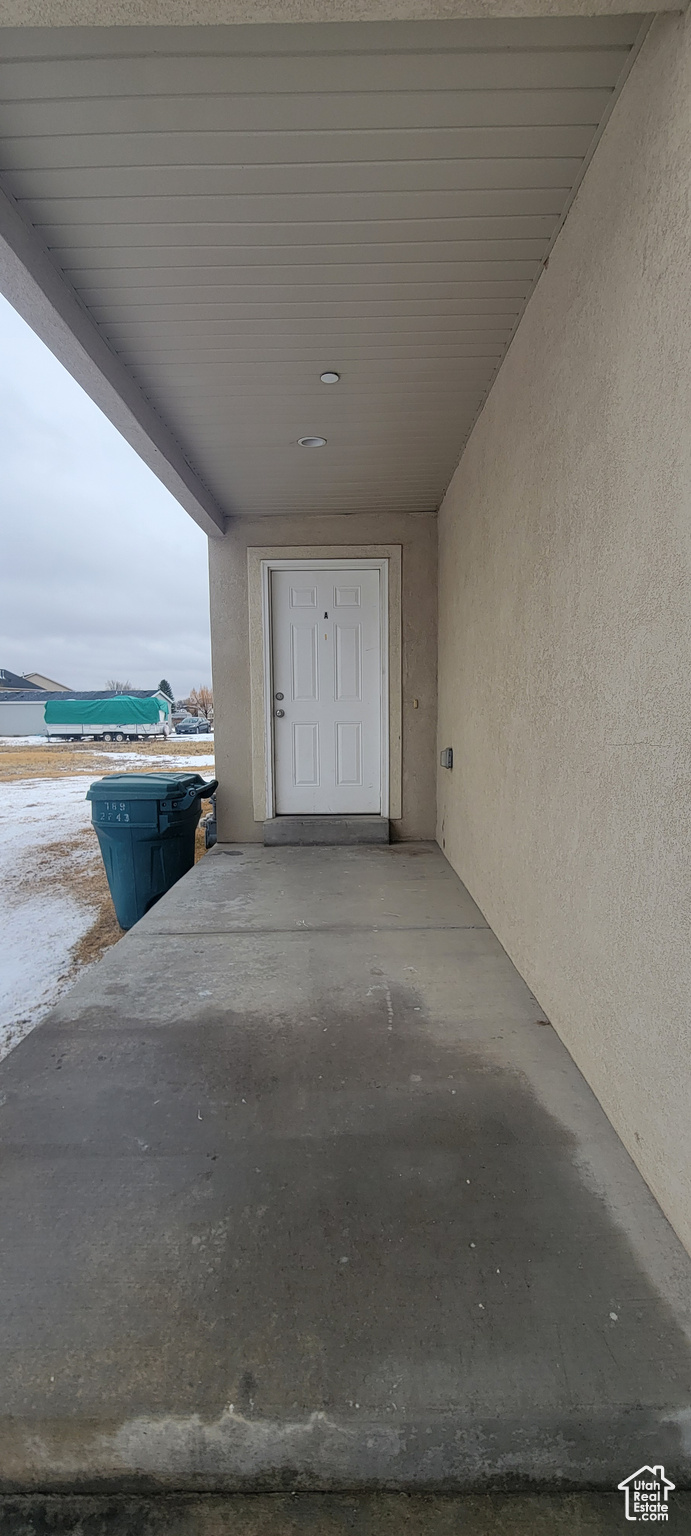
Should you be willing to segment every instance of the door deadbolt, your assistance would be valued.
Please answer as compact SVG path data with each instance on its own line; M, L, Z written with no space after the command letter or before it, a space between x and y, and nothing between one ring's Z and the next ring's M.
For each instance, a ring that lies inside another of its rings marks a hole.
M284 694L281 692L277 692L275 695L276 700L281 701L284 699Z
M284 718L285 713L284 709L278 708L275 712L276 717L280 718Z

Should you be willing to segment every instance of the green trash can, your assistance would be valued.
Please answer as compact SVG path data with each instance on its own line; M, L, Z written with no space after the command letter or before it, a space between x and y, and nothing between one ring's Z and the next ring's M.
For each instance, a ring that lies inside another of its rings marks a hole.
M173 772L164 774L110 774L92 783L86 797L92 804L92 823L97 834L118 922L123 929L129 929L194 865L195 833L200 818L202 798L209 798L218 786L218 780L205 781L198 773Z

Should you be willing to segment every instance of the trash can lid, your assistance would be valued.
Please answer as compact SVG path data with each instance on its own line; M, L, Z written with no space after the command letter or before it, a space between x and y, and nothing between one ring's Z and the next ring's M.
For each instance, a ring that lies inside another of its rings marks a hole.
M132 773L110 774L92 783L87 793L86 800L101 800L106 799L163 801L177 799L195 787L207 788L207 782L199 773L171 772L144 774ZM209 781L208 786L210 794L215 787L215 781Z

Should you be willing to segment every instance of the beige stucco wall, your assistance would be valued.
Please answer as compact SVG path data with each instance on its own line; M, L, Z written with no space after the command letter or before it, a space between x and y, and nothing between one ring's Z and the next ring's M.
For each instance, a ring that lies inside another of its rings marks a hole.
M691 1249L691 343L690 175L691 159L691 27L687 16L656 20L617 106L447 494L440 516L440 672L439 745L456 749L453 772L438 771L438 826L442 845L573 1055L678 1232Z
M44 0L0 0L0 26L166 25L198 25L240 23L301 23L452 19L466 17L486 17L636 13L672 10L676 0L143 0L64 0L52 0L48 11Z
M258 547L294 557L297 548L308 558L328 547L331 554L378 554L385 546L401 546L400 656L402 745L400 791L403 814L392 823L395 838L431 838L435 833L436 655L437 629L436 600L437 561L436 516L432 514L235 519L223 540L209 541L213 668L215 704L216 767L220 783L218 798L219 836L224 840L262 841L262 823L254 818L252 761L252 710L248 594L248 549Z

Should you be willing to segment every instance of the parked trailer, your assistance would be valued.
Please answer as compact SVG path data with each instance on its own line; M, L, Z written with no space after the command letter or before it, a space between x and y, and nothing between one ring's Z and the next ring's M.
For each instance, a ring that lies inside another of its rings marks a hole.
M119 742L168 737L170 733L170 708L166 700L159 695L142 698L124 694L109 698L84 700L67 698L60 696L46 700L44 715L48 740L96 740Z

